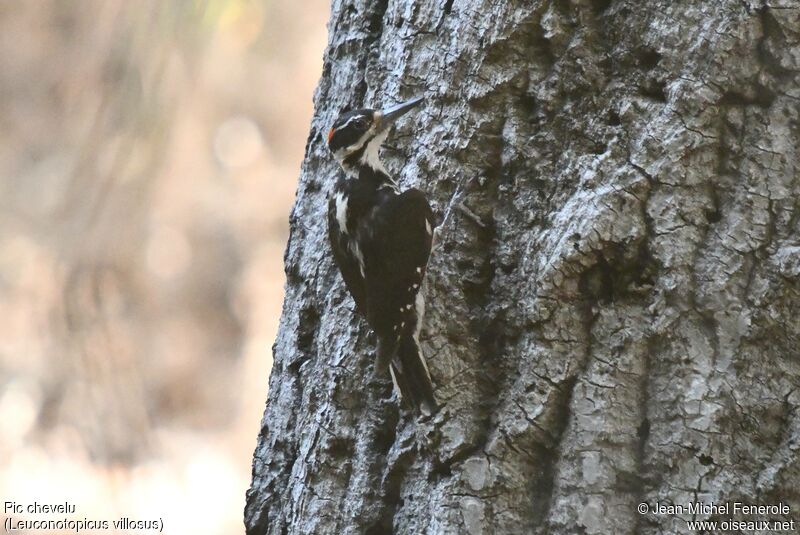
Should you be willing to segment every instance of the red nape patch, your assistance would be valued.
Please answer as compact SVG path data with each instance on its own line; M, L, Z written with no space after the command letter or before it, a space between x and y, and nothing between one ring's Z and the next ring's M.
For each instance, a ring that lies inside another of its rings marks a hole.
M327 138L328 143L330 142L333 136L335 131L332 127L329 131Z

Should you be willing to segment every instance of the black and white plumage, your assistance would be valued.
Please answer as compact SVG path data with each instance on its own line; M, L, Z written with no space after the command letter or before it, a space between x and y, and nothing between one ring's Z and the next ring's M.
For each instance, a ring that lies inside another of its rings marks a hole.
M344 113L336 120L328 135L328 146L346 173L335 184L329 198L328 215L329 237L335 261L360 314L364 316L378 338L378 355L374 368L376 374L385 373L388 368L397 392L419 412L431 415L437 408L428 368L419 346L418 337L424 312L424 303L421 289L431 249L434 224L433 214L425 195L415 188L401 192L380 161L378 152L393 122L423 100L418 98L385 110L360 109Z

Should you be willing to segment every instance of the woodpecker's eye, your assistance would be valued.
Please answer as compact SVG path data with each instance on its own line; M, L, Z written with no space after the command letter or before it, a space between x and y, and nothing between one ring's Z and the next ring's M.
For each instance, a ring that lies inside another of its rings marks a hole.
M353 121L354 126L359 129L365 129L367 128L367 124L366 120L362 117L359 117Z

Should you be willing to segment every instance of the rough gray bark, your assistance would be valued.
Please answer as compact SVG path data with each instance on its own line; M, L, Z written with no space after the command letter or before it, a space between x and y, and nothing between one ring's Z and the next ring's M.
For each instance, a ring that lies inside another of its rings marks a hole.
M290 534L423 533L684 533L686 516L638 515L636 504L734 501L789 504L800 522L800 200L800 1L611 0L374 2L365 0L334 0L327 53L286 251L286 298L245 516L248 533ZM422 340L444 409L433 422L417 423L388 399L389 386L368 381L374 345L331 261L324 220L326 194L339 170L324 147L324 134L342 106L395 102L424 92L427 106L396 129L384 157L402 185L426 190L440 215L461 201L471 212L453 209L439 232L426 286L428 308Z

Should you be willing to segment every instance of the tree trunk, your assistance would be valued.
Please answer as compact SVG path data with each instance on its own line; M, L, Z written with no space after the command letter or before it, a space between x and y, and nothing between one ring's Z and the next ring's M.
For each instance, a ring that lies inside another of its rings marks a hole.
M294 207L286 259L286 295L265 414L255 456L244 521L250 534L466 533L470 534L685 533L693 514L638 514L637 505L729 502L790 504L791 514L757 516L695 514L696 519L800 520L800 213L800 1L686 0L418 1L334 0L323 76L315 96L316 110ZM425 287L428 308L421 339L443 409L432 421L418 422L390 396L390 384L369 378L375 342L346 292L331 258L325 226L326 195L340 170L325 148L325 133L342 107L393 103L418 94L427 95L426 105L391 134L383 158L403 188L414 186L426 191L441 221Z

